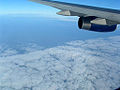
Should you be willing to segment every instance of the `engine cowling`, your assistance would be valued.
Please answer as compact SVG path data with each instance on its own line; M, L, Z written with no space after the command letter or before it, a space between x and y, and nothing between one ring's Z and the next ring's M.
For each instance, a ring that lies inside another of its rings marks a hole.
M94 24L90 22L96 18L97 17L81 17L80 19L79 17L78 25L80 29L83 29L91 31L100 32L110 32L115 31L115 30L117 26L118 25L106 25Z

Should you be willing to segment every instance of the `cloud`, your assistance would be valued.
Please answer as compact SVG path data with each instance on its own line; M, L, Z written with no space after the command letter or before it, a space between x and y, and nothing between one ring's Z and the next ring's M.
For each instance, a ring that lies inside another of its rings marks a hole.
M72 17L68 16L64 16L64 17L59 15L53 14L51 14L47 15L49 14L39 13L10 13L6 14L0 14L0 16L4 16L17 17L26 17L26 18L30 17L34 18L32 17L43 18L47 18L53 20L66 21L73 22L77 22L78 21L78 17L76 17L70 16Z
M118 88L120 85L120 55L120 40L120 36L113 36L115 37L105 38L95 39L82 41L78 40L69 42L62 46L59 46L42 50L34 50L26 53L22 54L14 54L17 51L9 49L9 53L10 52L14 53L10 55L6 55L9 54L8 52L5 53L7 54L0 57L0 90L58 90L56 89L63 90L112 90Z

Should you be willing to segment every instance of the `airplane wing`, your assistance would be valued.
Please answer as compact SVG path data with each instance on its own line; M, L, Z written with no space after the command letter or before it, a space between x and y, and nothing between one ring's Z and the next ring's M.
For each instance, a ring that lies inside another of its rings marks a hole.
M57 13L57 14L61 14L62 16L62 14L68 16L81 16L79 17L84 16L95 16L100 18L107 19L113 21L117 23L120 23L120 12L119 10L109 9L96 7L83 5L74 4L62 2L49 0L28 0L34 2L35 2L49 6L62 10L62 11Z
M120 10L111 9L96 7L84 5L81 5L69 3L57 1L49 0L28 0L30 1L39 3L45 5L53 7L62 10L59 12L57 12L57 14L67 16L76 16L80 17L78 23L79 28L81 29L90 30L88 31L104 32L110 32L115 31L116 27L117 29L117 24L120 24Z

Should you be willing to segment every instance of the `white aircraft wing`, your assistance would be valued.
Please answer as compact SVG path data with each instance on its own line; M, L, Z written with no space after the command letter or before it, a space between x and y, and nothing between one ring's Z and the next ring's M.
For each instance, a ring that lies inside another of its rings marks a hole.
M88 31L104 32L111 32L116 30L117 26L117 24L120 24L120 10L111 9L105 8L96 7L84 5L75 4L63 2L50 0L28 0L30 1L39 3L45 5L53 7L62 10L59 12L57 12L57 14L67 16L76 16L80 17L78 23L79 28L81 29L90 30Z
M63 11L56 13L58 14L70 16L81 16L79 17L84 16L95 16L101 18L110 20L115 22L120 23L120 12L119 10L109 9L96 7L83 5L74 4L62 2L49 0L28 0L34 2L35 2L49 6L62 10Z

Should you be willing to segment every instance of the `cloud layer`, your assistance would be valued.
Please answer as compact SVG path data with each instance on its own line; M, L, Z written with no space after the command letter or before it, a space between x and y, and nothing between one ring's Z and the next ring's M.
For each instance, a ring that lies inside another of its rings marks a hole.
M120 40L120 36L116 36L114 37L97 39L81 41L80 40L76 41L72 41L67 43L63 46L59 46L42 50L36 50L28 52L24 54L18 54L16 50L9 49L5 51L1 49L4 47L0 47L1 52L0 53L0 90L112 90L118 88L120 85Z

